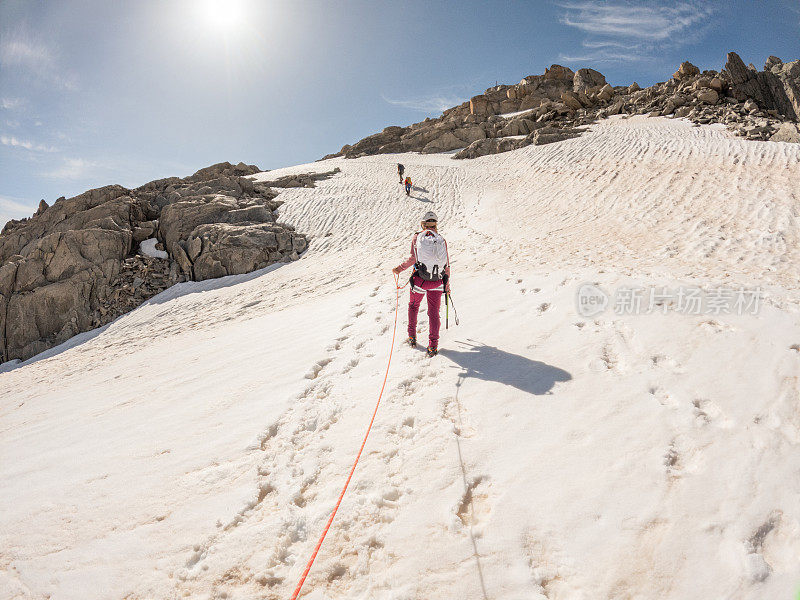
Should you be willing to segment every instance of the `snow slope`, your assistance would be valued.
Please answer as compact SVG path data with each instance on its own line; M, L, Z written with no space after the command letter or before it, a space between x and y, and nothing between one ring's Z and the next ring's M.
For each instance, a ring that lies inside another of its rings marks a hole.
M340 167L343 172L311 189L285 189L281 217L314 237L303 260L245 276L175 286L126 316L0 374L0 598L288 598L335 502L374 406L390 347L395 301L390 269L404 259L420 214L435 209L451 252L453 294L462 324L443 332L441 356L429 360L422 351L396 345L386 393L359 468L301 597L402 599L791 598L800 587L800 253L798 249L799 145L734 140L720 127L694 127L678 119L608 119L578 139L467 161L411 154L328 160L263 174L264 178ZM766 295L758 315L604 314L585 319L576 312L575 292L584 281L612 290L624 285L761 285ZM393 166L400 161L417 185L410 199L402 193ZM406 289L401 299L398 339L404 338Z

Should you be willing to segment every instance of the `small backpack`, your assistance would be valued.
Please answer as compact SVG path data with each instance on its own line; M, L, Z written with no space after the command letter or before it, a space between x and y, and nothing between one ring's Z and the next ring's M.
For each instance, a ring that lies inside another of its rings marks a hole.
M415 246L417 262L415 266L417 274L425 280L436 281L443 279L444 271L448 263L446 243L443 237L439 233L429 230L418 233Z

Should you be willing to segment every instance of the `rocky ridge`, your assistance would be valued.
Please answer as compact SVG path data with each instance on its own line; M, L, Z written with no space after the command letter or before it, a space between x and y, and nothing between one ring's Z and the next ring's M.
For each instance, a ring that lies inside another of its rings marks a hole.
M342 156L352 158L378 153L413 152L431 153L460 150L453 158L474 158L527 146L558 142L581 134L583 127L599 119L617 114L684 117L697 124L723 123L737 134L752 140L800 142L800 130L796 124L800 115L800 59L786 64L776 57L770 56L761 72L752 65L746 66L736 52L729 52L724 69L703 71L688 62L683 62L669 80L643 89L635 82L627 86L611 86L600 72L587 67L574 71L560 65L553 65L541 75L527 76L516 85L497 85L455 107L445 110L441 117L425 120L407 127L391 126L352 145L346 145L337 153L324 158Z
M314 181L332 176L335 172L284 177L275 181L255 182L246 176L262 171L257 166L224 162L207 167L184 179L174 177L154 181L132 190L115 184L91 190L72 198L60 198L50 207L43 200L32 218L8 221L0 234L0 362L28 358L77 334L107 323L175 283L250 272L277 262L295 261L308 246L308 239L288 224L276 222L275 211L280 205L275 188L314 187Z
M297 260L309 241L288 224L275 222L277 188L309 186L337 172L291 176L268 182L255 182L247 177L261 170L254 165L218 163L183 179L175 177L154 181L132 190L116 185L95 189L70 199L60 198L50 207L43 200L33 217L7 223L0 235L0 361L26 359L81 332L103 325L175 283L250 272L276 262ZM722 71L704 71L684 61L670 79L641 90L635 82L628 86L611 86L600 72L585 67L576 71L555 64L543 74L526 77L515 85L497 85L434 118L406 127L391 126L332 155L351 158L373 154L414 151L427 153L457 151L453 158L474 158L527 146L552 143L578 136L594 121L617 114L684 117L697 124L722 123L749 140L800 142L800 61L785 63L771 55L761 72L731 51Z

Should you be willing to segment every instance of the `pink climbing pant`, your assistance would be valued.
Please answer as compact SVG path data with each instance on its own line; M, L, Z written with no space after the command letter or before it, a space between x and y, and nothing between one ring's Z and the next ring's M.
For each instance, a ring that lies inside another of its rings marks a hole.
M443 291L443 281L427 281L416 275L411 280L412 285L408 310L408 335L415 338L418 312L423 296L427 296L429 324L429 347L438 348L440 324L440 308Z

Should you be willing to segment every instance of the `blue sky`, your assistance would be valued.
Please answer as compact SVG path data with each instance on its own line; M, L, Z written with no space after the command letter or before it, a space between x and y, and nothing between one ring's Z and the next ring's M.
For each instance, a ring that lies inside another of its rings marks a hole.
M614 85L636 81L642 86L667 79L682 60L688 59L702 68L722 68L726 51L733 50L760 68L771 53L789 61L800 57L800 4L796 1L671 2L575 1L543 2L439 2L207 0L0 0L0 223L31 214L42 197L49 201L115 182L132 188L158 177L187 175L206 165L225 160L253 163L267 169L311 161L390 125L404 125L433 116L498 82L513 83L554 63L598 68Z

